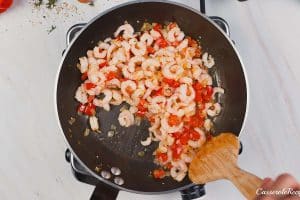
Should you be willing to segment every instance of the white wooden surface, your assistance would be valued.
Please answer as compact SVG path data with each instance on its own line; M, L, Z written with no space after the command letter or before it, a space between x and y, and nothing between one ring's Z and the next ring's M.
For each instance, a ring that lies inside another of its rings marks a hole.
M58 16L52 12L32 10L32 6L27 1L15 0L14 6L8 11L0 16L0 88L1 94L0 135L0 199L31 199L47 200L64 199L83 200L88 198L93 189L92 187L75 181L67 164L64 159L65 144L56 122L53 101L54 79L61 57L61 53L65 46L65 35L67 30L73 23L86 22L100 12L115 5L125 2L120 0L96 0L95 7L80 5L74 0L68 2L78 7L77 13L66 14ZM230 23L232 36L243 59L248 76L250 89L250 104L248 118L241 136L244 146L244 151L239 160L240 166L262 177L269 176L273 177L282 172L290 172L300 179L299 165L300 139L300 109L297 104L300 98L300 69L299 65L300 51L300 2L296 0L252 0L242 3L232 0L207 1L207 11L209 15L220 15ZM241 195L226 180L207 184L207 194L204 199L216 200L221 199L242 199ZM120 192L118 200L141 199L149 200L168 199L180 199L179 192L160 196L146 196ZM196 0L177 0L198 9L200 3ZM50 35L46 31L52 24L58 26ZM47 15L44 20L43 15Z

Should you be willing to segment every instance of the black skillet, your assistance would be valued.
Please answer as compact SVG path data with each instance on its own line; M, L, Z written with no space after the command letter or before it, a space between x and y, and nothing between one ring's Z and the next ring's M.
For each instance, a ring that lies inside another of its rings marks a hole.
M86 116L78 116L76 110L78 103L74 98L75 91L81 82L80 73L76 66L79 57L85 55L87 50L93 48L99 40L112 36L117 27L126 21L133 25L135 30L139 30L145 21L163 23L175 21L187 35L197 39L200 35L202 48L214 56L216 64L209 72L213 77L215 86L222 86L225 90L225 94L219 97L219 101L222 105L222 112L214 121L216 133L224 131L230 131L239 135L245 118L247 103L247 90L245 76L242 64L238 54L230 39L207 17L196 10L178 3L162 1L135 1L118 6L101 13L85 26L78 36L72 42L64 54L58 73L56 93L56 106L60 124L70 149L80 163L94 176L107 186L105 191L100 192L96 190L95 196L99 199L115 199L119 190L147 194L154 194L171 192L186 189L192 185L187 177L181 182L177 182L170 178L166 178L160 181L152 179L148 174L157 167L153 163L152 151L156 148L156 144L152 144L146 151L143 157L138 156L139 152L146 150L139 142L148 136L147 121L142 122L141 126L135 126L128 128L121 128L117 119L120 107L115 107L109 112L98 109L96 114L100 119L101 133L92 133L88 136L82 135L88 124ZM105 172L110 172L113 166L120 169L121 175L105 176ZM116 125L118 134L108 138L107 134L112 124ZM69 121L72 116L77 120L71 126Z

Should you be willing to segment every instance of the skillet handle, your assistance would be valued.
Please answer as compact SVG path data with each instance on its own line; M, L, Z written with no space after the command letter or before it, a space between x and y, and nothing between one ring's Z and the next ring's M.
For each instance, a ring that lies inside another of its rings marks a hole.
M91 194L90 200L116 200L119 192L119 190L102 182L99 182L96 186L94 190L92 196Z
M76 35L86 24L87 23L79 23L77 24L76 24L69 28L68 32L67 30L66 42L67 48L71 42Z

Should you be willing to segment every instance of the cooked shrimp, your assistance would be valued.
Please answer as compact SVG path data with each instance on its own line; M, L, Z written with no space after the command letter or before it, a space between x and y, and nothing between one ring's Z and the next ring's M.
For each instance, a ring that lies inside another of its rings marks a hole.
M176 48L180 51L184 50L183 49L188 47L188 39L184 39Z
M144 33L143 34L140 38L140 40L141 42L146 44L147 46L151 46L152 42L153 44L154 39L153 38L149 33L146 32Z
M112 90L112 98L110 102L110 104L115 105L120 105L123 101L122 96L120 92L121 91L116 90Z
M209 104L207 104L205 105L207 114L212 117L213 117L219 114L221 110L221 107L219 103L214 103L213 105Z
M174 62L172 62L162 67L162 74L167 78L177 80L182 73L183 73L184 69L182 68L183 67L178 65Z
M134 117L132 113L128 110L123 110L119 115L118 120L121 126L128 127L134 124Z
M179 97L181 101L187 104L194 100L195 96L195 92L192 86L190 85L185 84L181 84L179 88L178 89Z
M85 73L88 69L88 61L87 57L81 57L80 59L79 57L80 65L80 71L81 73Z
M109 63L111 65L116 65L121 62L122 64L122 62L126 62L127 60L126 53L124 49L122 48L120 48L116 50L113 54L113 56Z
M104 98L102 99L95 98L93 101L93 104L99 107L103 107L105 110L109 111L110 109L109 102L111 101L112 97L112 91L108 89L105 89L101 92L104 94Z
M173 42L178 41L182 41L185 35L184 34L178 27L176 27L172 28L168 33L168 36L167 37L168 41Z
M156 31L153 29L151 29L150 34L154 40L156 40L161 37L161 34L157 31Z
M163 96L157 96L153 98L152 98L150 103L149 104L148 109L150 112L155 114L158 113L162 112L165 106L166 100L167 99Z
M199 78L200 80L200 76L202 72L202 69L197 65L192 65L192 74L193 78L198 80Z
M130 73L131 71L131 73L135 71L136 65L141 65L142 63L145 59L144 57L140 56L134 56L136 57L132 57L129 62L128 65L128 69Z
M125 96L129 97L133 92L134 91L135 91L137 87L135 82L131 80L128 80L121 83L121 93Z
M203 64L208 68L209 68L213 67L215 63L214 58L210 55L207 54L209 53L204 53L202 57Z
M168 120L169 116L168 112L161 120L161 130L160 128L161 132L163 130L168 133L172 133L181 131L181 130L183 127L183 122L182 122L178 125L177 126L173 126L169 125Z
M96 46L93 50L93 55L97 58L105 58L105 57L107 53L107 49L108 49L110 45L106 43L103 42L98 45L100 46Z
M106 81L106 85L108 88L112 88L117 89L115 88L120 88L121 84L120 80L116 78L115 78L113 79L112 79L108 81Z
M198 80L200 80L198 81L204 84L202 85L212 85L212 78L209 74L203 73L205 74L201 74Z
M79 86L75 94L75 96L76 100L83 104L87 103L88 102L87 98L87 94L83 88L83 85Z
M114 34L115 38L116 37L122 32L123 32L123 35L122 35L124 39L128 39L133 37L134 35L134 30L132 26L130 24L126 23L125 24L120 26Z
M222 94L224 94L224 89L220 87L214 87L213 90L213 95L212 95L214 99L215 97L215 96L217 93Z
M157 59L149 58L150 59L146 59L142 64L142 66L141 64L143 71L144 69L144 74L147 76L152 76L156 70L160 65L159 61Z
M114 44L110 45L110 46L107 50L107 57L106 55L108 62L111 58L111 56L113 52L114 51L118 48L117 47L115 44Z
M164 170L166 176L170 176L177 181L181 181L186 177L189 164L203 144L213 128L213 119L222 111L218 96L225 91L220 87L212 87L213 80L209 70L215 63L214 58L207 53L201 54L202 49L197 41L186 36L176 23L170 23L166 27L156 23L144 25L145 30L135 33L133 28L130 24L126 23L117 28L113 38L108 38L103 41L99 41L96 46L88 50L85 57L80 57L77 66L81 73L82 84L76 89L75 98L81 105L80 109L91 104L109 111L112 105L128 104L129 108L122 107L118 119L121 126L128 127L134 124L138 125L138 121L143 118L148 119L150 124L149 129L149 134L140 144L144 146L149 146L153 140L159 143L153 154L155 158L154 162ZM99 131L99 122L95 116L95 110L86 113L84 108L83 114L90 115L89 121L92 130ZM164 177L158 177L154 174L155 179Z
M169 112L170 113L178 116L181 117L185 114L184 109L182 109L178 102L179 100L179 99L178 95L174 95L170 97L167 101L166 106L167 112Z
M93 70L89 70L87 74L88 76L88 78L91 82L96 84L97 83L99 85L105 82L106 81L106 77L105 77L104 73L103 73L100 71Z
M137 42L137 43L131 45L131 52L136 56L142 56L146 54L147 50L146 44L145 44L141 42Z

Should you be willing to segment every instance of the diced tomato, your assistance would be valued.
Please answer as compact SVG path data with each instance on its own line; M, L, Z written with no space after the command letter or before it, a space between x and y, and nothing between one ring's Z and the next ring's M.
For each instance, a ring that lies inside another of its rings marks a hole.
M182 145L186 145L188 142L190 138L189 132L184 132L181 136L179 140Z
M13 1L14 0L0 0L0 13L1 13L5 11L12 5Z
M125 89L128 94L132 94L134 92L132 88L130 87L128 87Z
M173 134L172 132L172 137L176 139L179 139L182 133L180 132L174 132Z
M202 127L204 123L204 117L202 115L198 114L197 114L193 116L192 116L189 122L189 125L194 128L197 127Z
M138 109L137 114L138 115L143 117L147 111L147 106L146 108L147 101L145 99L141 99L138 105L137 106Z
M168 122L170 126L176 126L180 124L181 122L181 118L176 115L173 115L171 114L168 119Z
M201 57L202 51L200 48L197 48L195 52L195 57Z
M196 131L192 129L191 131L190 129L189 137L190 139L196 141L194 140L199 140L200 138L200 134Z
M165 171L162 169L155 169L153 172L153 174L154 178L159 179L161 179L165 177Z
M147 51L150 55L151 54L155 53L155 51L153 47L149 46L147 47Z
M84 81L88 78L87 72L83 73L81 76L81 80Z
M196 90L201 90L203 87L201 83L199 82L197 82L193 84L193 85L194 90L198 91Z
M208 141L212 139L212 135L211 134L207 134L206 137L207 142Z
M88 95L88 103L94 102L93 101L95 97L94 95L90 95L89 97Z
M119 78L120 82L123 82L129 80L129 79L121 77Z
M176 47L181 43L179 41L175 41L171 43L171 45Z
M195 101L198 102L203 102L202 95L201 91L195 91Z
M203 98L205 101L209 101L211 99L213 92L213 88L210 86L206 86L206 90L203 91Z
M176 88L180 86L180 83L178 81L171 79L165 78L164 77L162 81L167 84L171 87L172 87Z
M196 102L206 102L210 101L211 98L213 93L213 88L210 86L202 87L204 86L200 83L198 82L194 84L193 83L193 87L195 91L195 98Z
M117 73L112 71L110 71L106 76L106 78L108 81L118 77Z
M123 37L119 35L119 36L116 37L116 40L121 41L125 40L124 39Z
M168 163L164 166L169 170L173 167L171 163Z
M156 44L160 47L163 48L167 47L168 45L167 41L163 38L162 37L158 39L157 39L155 43Z
M78 112L80 113L84 113L86 106L85 105L80 103L77 109Z
M90 3L92 1L90 0L77 0L81 3Z
M99 64L99 67L100 69L108 65L107 61L103 61L105 62Z
M95 115L95 105L91 103L88 103L86 106L85 111L84 109L84 114L89 115L90 116Z
M162 29L162 25L158 23L156 23L153 27L154 30L156 31L160 31Z
M158 152L156 154L156 158L161 162L166 162L168 159L168 157L166 153L162 153Z
M171 144L172 158L175 159L179 159L182 152L183 152L183 148L181 144L177 144L175 142L172 146Z
M187 37L188 41L188 46L193 47L197 47L198 46L198 42L190 37Z
M163 88L161 88L157 90L153 90L151 93L151 96L161 96L163 93Z
M156 122L155 121L155 117L154 116L150 116L149 118L148 116L148 120L152 123Z
M89 83L85 83L85 87L88 91L89 90L96 87L96 85L92 83L88 82Z

